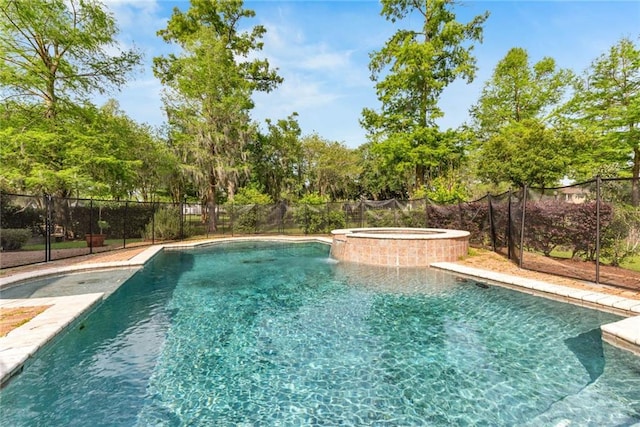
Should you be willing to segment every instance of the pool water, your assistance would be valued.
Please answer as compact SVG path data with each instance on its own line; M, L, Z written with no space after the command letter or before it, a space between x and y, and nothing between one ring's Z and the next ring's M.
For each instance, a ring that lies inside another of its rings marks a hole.
M601 342L599 325L620 319L614 315L538 298L511 290L459 279L447 273L422 269L390 269L331 262L326 245L249 242L213 246L207 249L161 254L114 293L100 307L44 351L0 393L0 425L123 426L230 426L363 425L390 426L431 425L629 425L640 421L640 358Z

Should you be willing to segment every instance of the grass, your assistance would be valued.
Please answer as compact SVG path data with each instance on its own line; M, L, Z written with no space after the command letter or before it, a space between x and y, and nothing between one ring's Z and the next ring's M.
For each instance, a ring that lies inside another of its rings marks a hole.
M640 272L640 254L634 256L626 258L620 265L621 268L634 271ZM571 259L572 252L566 250L554 249L550 254L552 257L566 259ZM611 261L604 257L601 260L602 264L609 265Z
M51 247L52 250L61 249L69 249L84 248L88 248L86 241L82 240L72 240L74 241L52 242ZM21 249L25 251L36 251L45 249L45 244L43 243L41 244L24 245ZM119 245L124 241L121 239L105 239L105 245ZM134 239L126 239L126 242L129 243L141 242L143 240L140 238L136 238Z

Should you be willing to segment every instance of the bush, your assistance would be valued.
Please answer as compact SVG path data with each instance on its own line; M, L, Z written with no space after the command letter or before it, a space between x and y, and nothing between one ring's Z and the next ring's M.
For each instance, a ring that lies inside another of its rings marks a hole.
M346 227L346 221L344 213L340 210L330 211L327 212L326 204L320 205L309 205L305 204L297 207L294 213L294 219L305 234L328 233L332 230Z
M31 231L27 229L2 229L0 233L0 244L3 250L18 250L22 248L22 246L28 242L32 235Z
M153 217L153 222L149 222L145 229L145 238L150 241L153 237L157 240L176 240L181 238L185 238L193 234L191 225L187 222L184 223L182 231L184 236L180 236L181 228L181 216L179 207L166 207L158 210Z
M640 208L619 206L614 212L613 218L609 225L602 230L601 249L604 256L609 259L612 266L618 266L628 258L635 256L640 253Z
M251 204L249 205L231 205L226 209L230 212L232 220L232 228L234 232L237 231L243 233L258 233L258 228L261 210L259 205L255 204Z

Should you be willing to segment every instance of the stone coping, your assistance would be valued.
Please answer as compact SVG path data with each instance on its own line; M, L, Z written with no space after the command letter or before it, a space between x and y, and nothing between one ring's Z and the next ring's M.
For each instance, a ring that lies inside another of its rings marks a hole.
M100 303L103 297L103 293L95 293L71 296L44 298L18 299L8 299L0 300L0 308L12 308L34 306L51 306L26 323L12 330L5 336L0 338L0 385L3 385L13 376L21 372L25 363L36 354L36 352L49 343L59 334L75 321Z
M622 320L601 326L603 340L613 345L632 352L640 357L640 300L631 299L599 292L579 289L511 275L445 262L431 264L431 267L449 271L473 279L480 279L484 281L534 295L608 312L627 317Z
M456 239L471 236L468 231L449 229L423 228L406 228L384 227L378 228L361 228L341 229L333 230L331 235L345 235L349 238L368 238L383 239L406 240L421 240L444 239Z

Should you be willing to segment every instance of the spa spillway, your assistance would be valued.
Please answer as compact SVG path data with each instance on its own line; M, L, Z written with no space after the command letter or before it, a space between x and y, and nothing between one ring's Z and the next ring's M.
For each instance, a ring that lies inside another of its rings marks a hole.
M468 250L469 232L458 230L422 228L354 228L332 230L333 240L330 254L337 260L377 266L408 267L424 267L436 262L453 262L466 255Z

